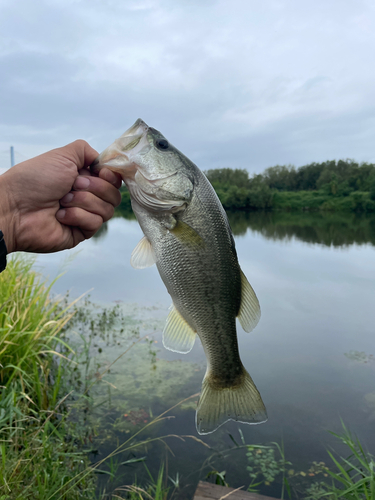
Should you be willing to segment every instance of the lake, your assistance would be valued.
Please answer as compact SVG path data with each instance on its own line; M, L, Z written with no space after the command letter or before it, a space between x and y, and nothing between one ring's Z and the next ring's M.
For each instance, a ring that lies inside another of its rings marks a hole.
M148 475L142 459L155 477L162 461L168 469L167 476L180 478L179 498L190 498L199 479L204 479L211 470L226 471L226 480L231 487L249 486L251 481L247 467L250 463L243 443L265 445L275 442L284 447L285 458L292 463L290 477L296 489L308 487L310 481L321 478L311 469L313 462L330 464L326 449L332 447L343 454L347 452L329 431L341 433L343 421L371 452L375 452L375 320L375 217L346 214L313 214L229 213L240 264L258 296L262 311L261 321L252 333L245 333L238 323L238 338L242 361L259 389L268 412L268 423L253 426L228 422L211 435L199 436L195 429L195 396L168 413L169 418L142 430L153 418L185 398L199 392L206 365L204 353L199 339L190 354L182 355L166 351L161 345L161 334L171 301L155 267L135 271L130 265L130 254L142 236L137 221L119 217L112 219L97 236L71 251L38 256L37 263L43 274L53 278L62 271L67 271L53 286L54 293L64 294L69 290L72 299L90 290L90 299L97 307L118 305L123 325L116 324L116 335L91 341L88 374L104 368L123 352L127 351L91 391L93 402L84 421L95 430L90 438L93 462L102 459L125 442L116 457L112 487L132 483L136 474L139 482ZM262 494L280 496L280 477L273 482L259 487ZM148 341L139 343L128 351L133 335L148 335ZM141 447L134 446L141 439L154 439ZM104 474L99 478L101 487L107 484L108 476ZM185 438L167 437L162 443L158 438L174 434ZM274 460L280 458L274 450Z

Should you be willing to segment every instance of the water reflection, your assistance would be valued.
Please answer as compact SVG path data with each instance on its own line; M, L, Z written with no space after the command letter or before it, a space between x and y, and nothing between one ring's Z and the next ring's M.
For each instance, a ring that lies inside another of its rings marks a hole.
M93 239L98 241L104 239L108 232L108 222L104 222L106 223L103 223L100 229L93 235Z
M234 235L244 235L248 229L258 232L267 239L278 240L289 240L293 238L307 242L336 247L370 243L375 246L375 215L340 213L329 214L317 213L263 212L229 212L228 216Z
M232 212L228 211L227 213L234 235L238 236L245 235L248 229L259 233L267 239L278 240L289 240L294 238L305 242L337 247L343 246L368 244L375 245L375 214L331 213L302 213L280 212L248 212L238 211ZM115 215L128 219L134 219L133 213L127 212L119 212Z

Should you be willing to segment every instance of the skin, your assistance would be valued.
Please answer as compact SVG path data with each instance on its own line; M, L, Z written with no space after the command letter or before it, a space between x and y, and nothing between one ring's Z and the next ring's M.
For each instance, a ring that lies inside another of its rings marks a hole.
M0 177L0 228L3 232L8 254L17 251L44 253L54 252L75 247L79 243L93 236L107 220L113 216L114 208L120 204L121 196L119 189L122 183L121 176L105 168L96 175L92 174L88 167L99 154L84 140L78 140L63 147L58 148L14 166Z

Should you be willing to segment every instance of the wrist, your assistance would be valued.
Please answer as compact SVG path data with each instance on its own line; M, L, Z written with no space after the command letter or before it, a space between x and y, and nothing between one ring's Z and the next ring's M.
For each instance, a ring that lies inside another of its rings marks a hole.
M12 208L10 197L10 186L8 185L8 181L6 173L0 176L0 229L3 233L3 237L7 250L8 255L16 250L15 240L14 219L14 211Z

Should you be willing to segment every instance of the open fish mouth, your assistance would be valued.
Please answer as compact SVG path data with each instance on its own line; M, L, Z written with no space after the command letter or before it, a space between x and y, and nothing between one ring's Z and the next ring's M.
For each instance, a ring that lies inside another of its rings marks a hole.
M117 139L98 156L90 166L90 170L94 173L98 173L101 168L106 167L112 170L120 172L132 164L131 157L139 152L148 146L147 135L149 128L143 120L139 119L121 136Z

